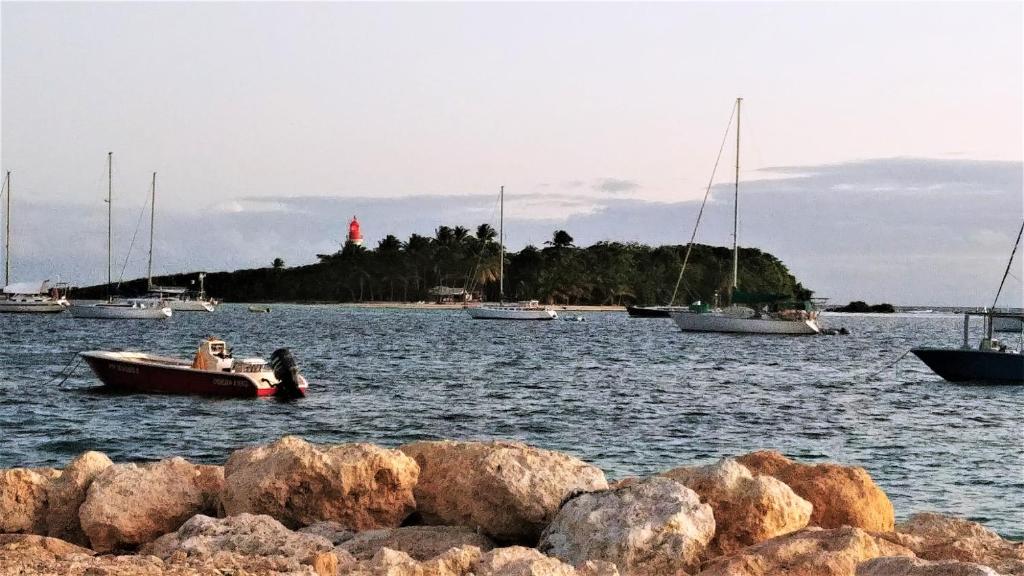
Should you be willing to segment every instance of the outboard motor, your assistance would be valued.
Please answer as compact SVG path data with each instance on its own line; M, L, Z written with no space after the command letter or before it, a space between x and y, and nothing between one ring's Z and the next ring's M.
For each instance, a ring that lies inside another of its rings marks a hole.
M281 399L289 400L299 398L304 396L303 391L299 388L300 377L296 362L293 356L288 348L281 348L276 350L271 354L269 363L275 375L279 382L276 388L275 396Z

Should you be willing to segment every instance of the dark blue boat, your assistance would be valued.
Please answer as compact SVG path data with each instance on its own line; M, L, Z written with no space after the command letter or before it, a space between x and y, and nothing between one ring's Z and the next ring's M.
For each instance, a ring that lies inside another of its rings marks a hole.
M1024 354L1019 350L1012 350L992 337L993 333L992 327L994 318L1019 318L1024 317L1020 314L992 312L966 313L964 317L964 340L961 348L942 348L924 347L911 349L913 353L937 374L947 381L1002 384L1024 384ZM985 336L977 349L969 346L969 322L971 316L983 316L985 320Z

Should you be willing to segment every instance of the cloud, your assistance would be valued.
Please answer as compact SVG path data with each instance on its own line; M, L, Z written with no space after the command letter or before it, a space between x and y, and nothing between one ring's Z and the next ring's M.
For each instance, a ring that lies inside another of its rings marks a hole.
M593 190L605 193L616 193L633 191L641 187L634 180L614 178L603 178L594 182L591 186Z
M792 175L740 183L740 245L758 247L777 255L809 287L840 302L855 299L929 305L987 305L995 291L1024 211L1021 163L897 158L813 166L784 167ZM397 198L286 197L234 199L223 204L240 210L197 210L193 212L158 212L155 257L157 271L219 270L266 266L277 256L294 266L315 261L315 254L339 250L350 216L357 214L370 247L388 233L404 238L413 233L430 235L439 224L473 227L483 222L497 223L497 195L440 195ZM541 245L557 228L569 231L580 246L603 240L638 241L653 244L683 244L689 239L700 202L653 202L629 198L578 192L514 194L506 197L505 228L508 246L516 250L527 244ZM13 281L60 276L84 285L105 278L106 222L105 204L53 205L25 202L16 214L12 253ZM715 186L696 240L717 245L732 244L732 184ZM115 258L119 270L138 215L138 207L115 208ZM125 276L136 277L144 273L146 250L137 243ZM1021 302L1023 270L1019 254L1013 277L1004 293ZM58 242L54 230L75 243Z

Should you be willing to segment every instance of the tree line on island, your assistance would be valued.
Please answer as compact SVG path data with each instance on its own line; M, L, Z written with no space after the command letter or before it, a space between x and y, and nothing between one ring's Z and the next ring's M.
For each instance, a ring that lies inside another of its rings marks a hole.
M318 263L287 268L282 258L274 258L270 267L206 274L205 290L216 298L237 302L302 302L427 301L435 299L437 286L465 290L476 298L495 301L499 298L500 249L493 226L482 224L474 232L463 226L439 226L432 237L413 233L406 241L389 234L371 249L348 242L334 254L318 254ZM667 304L671 300L686 250L686 245L650 246L633 242L604 241L578 248L570 234L560 229L541 247L529 245L517 252L505 251L504 292L505 300L537 300L549 304L594 305ZM698 300L713 303L717 293L725 303L732 279L732 249L696 244L693 249L675 304L686 304ZM754 248L740 248L739 282L744 291L791 295L796 299L808 299L813 292L803 287L778 258ZM157 277L154 283L195 287L195 273ZM81 298L105 297L106 285L77 289L72 295ZM145 278L120 284L121 294L143 293L147 287Z

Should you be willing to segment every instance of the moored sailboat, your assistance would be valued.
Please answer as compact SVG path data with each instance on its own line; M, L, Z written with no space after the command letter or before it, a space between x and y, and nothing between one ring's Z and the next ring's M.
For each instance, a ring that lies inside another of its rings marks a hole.
M536 300L514 303L504 303L504 261L503 228L503 208L504 186L501 186L499 196L499 247L500 251L499 262L499 300L498 304L490 303L466 308L467 313L474 319L501 320L552 320L557 317L557 313L542 306Z
M115 300L108 295L107 301L93 304L71 304L70 311L75 318L101 319L167 319L173 314L171 310L162 300L143 299ZM107 283L108 290L112 283L112 151L108 155L108 194L107 198L108 212L108 231L107 246L108 250Z
M736 122L736 151L734 197L733 242L733 269L729 307L712 309L706 306L692 306L684 312L672 312L671 316L681 331L688 332L711 332L749 334L806 335L821 333L816 307L810 302L796 301L784 295L747 293L739 291L738 205L740 144L740 114L742 98L737 98L735 106Z
M5 240L4 245L4 284L0 294L0 313L58 313L63 311L69 304L62 289L66 291L67 285L59 282L51 285L49 280L30 282L10 283L11 225L11 172L7 170L3 186L0 190L0 198L6 196L6 206L4 213Z

